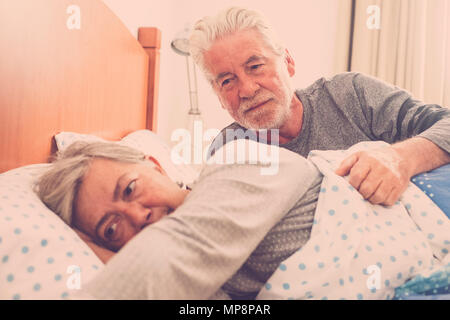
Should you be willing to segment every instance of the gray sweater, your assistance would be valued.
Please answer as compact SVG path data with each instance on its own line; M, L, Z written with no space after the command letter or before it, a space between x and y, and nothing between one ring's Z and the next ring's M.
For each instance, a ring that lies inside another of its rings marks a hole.
M346 149L355 144L362 141L375 141L380 140L390 143L398 142L416 135L430 140L446 151L450 153L450 109L433 104L425 104L412 98L411 94L405 91L372 77L357 73L341 73L330 79L321 78L305 89L296 91L297 96L303 104L304 113L302 130L298 136L289 142L281 146L306 157L311 150L331 150ZM245 129L235 122L222 130L220 134L222 139L216 138L211 145L209 153L214 154L226 140L226 129L234 130L238 139L244 137L236 129Z

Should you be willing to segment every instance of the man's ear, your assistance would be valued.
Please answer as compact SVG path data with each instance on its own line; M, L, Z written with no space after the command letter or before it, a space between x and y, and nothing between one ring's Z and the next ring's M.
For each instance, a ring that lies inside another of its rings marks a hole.
M290 54L288 50L289 49L285 49L285 61L289 75L292 77L295 75L295 62L291 55Z
M147 160L153 163L155 166L154 168L159 172L164 175L168 175L167 174L160 164L157 160L157 159L151 156L146 155L145 158Z

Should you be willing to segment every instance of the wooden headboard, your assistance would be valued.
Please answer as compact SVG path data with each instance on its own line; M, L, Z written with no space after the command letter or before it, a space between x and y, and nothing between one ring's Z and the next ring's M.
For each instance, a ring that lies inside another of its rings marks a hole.
M69 131L94 134L112 140L116 140L135 130L146 128L155 131L159 69L159 53L161 34L157 28L141 28L138 35L142 45L134 38L118 18L99 0L13 0L0 2L0 172L28 164L46 162L54 148L53 136L60 131Z

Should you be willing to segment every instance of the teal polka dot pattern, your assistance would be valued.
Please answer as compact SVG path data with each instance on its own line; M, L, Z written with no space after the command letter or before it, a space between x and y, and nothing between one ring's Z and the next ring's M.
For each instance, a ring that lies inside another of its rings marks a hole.
M67 272L69 266L76 265L82 269L81 283L83 284L94 276L100 271L103 264L85 243L81 241L70 240L78 237L62 220L53 213L41 202L32 189L32 182L48 165L43 164L24 167L0 174L0 197L1 201L0 220L0 299L28 300L33 299L64 299L76 289L67 287L67 281L72 274ZM94 264L98 268L91 268Z
M409 299L410 296L418 296L419 299L425 296L438 295L449 294L450 280L450 263L449 263L443 267L431 268L425 273L417 276L408 282L403 285L395 289L395 295L394 299L398 300Z
M283 261L284 271L277 270L269 279L271 289L263 288L257 298L262 299L321 299L325 297L329 299L391 299L426 291L431 294L449 293L450 266L446 271L442 269L450 247L450 221L436 205L411 182L399 202L390 207L373 205L363 199L359 192L350 186L346 177L335 176L334 171L345 156L339 151L312 151L309 156L324 176L314 219L317 223L313 225L310 239L302 249ZM353 146L348 154L368 147L371 143ZM436 272L425 277L426 273L431 268ZM285 291L286 284L290 285L288 292ZM305 278L308 282L302 283Z
M433 202L437 204L440 209L450 218L450 201L449 203L450 195L450 164L446 165L428 172L417 175L413 177L412 182L426 194Z

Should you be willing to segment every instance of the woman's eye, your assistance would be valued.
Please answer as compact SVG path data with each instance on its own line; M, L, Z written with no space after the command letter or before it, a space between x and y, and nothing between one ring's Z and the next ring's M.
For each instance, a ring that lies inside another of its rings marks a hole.
M114 223L109 224L105 229L104 233L105 239L110 240L114 240L114 236L115 237L118 225L118 223L116 222L112 222Z
M129 197L135 190L136 186L136 180L132 180L134 181L130 182L124 190L124 195L125 197Z

